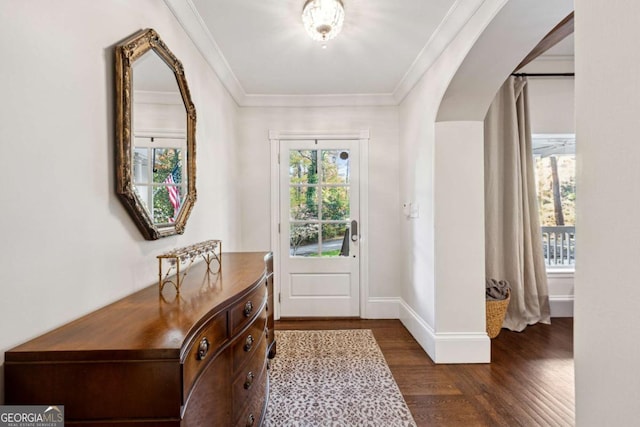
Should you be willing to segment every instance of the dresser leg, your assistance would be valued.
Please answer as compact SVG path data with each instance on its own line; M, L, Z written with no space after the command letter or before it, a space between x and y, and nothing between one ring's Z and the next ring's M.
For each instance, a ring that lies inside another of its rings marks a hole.
M269 359L273 359L276 356L277 344L275 340L269 347L268 356Z

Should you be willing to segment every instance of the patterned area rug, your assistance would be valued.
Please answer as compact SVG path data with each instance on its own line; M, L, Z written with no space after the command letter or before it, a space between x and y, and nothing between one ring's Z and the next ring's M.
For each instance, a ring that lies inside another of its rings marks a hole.
M277 355L271 362L270 374L270 394L265 423L265 427L319 427L324 426L339 427L364 426L377 427L416 426L414 421L380 350L371 330L337 330L333 331L276 331Z

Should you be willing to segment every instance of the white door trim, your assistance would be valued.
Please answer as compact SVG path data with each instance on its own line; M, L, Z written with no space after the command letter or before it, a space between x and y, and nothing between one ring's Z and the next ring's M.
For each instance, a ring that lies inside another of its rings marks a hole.
M280 319L280 304L277 298L281 291L280 259L281 260L279 237L280 203L279 144L281 140L323 139L327 140L342 139L358 140L360 152L360 223L359 223L361 239L359 243L360 247L360 318L367 318L367 303L369 298L368 261L368 238L369 234L368 219L368 148L370 136L369 129L355 131L297 131L283 130L279 131L269 130L268 136L270 144L271 192L270 226L271 232L271 249L274 255L274 292L275 306L274 315L276 319Z

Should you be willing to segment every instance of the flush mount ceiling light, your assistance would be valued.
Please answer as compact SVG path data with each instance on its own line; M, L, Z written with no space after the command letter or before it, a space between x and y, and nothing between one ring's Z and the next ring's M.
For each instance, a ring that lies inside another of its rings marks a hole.
M336 37L341 30L344 19L344 8L342 0L307 0L304 5L302 13L302 18L305 28L312 39L322 42L325 48L325 42Z

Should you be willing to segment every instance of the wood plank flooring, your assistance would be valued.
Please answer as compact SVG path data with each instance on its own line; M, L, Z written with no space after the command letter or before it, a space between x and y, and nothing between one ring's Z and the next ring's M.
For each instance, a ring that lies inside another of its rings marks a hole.
M321 320L286 320L276 321L276 330L353 329L371 329L381 349L418 426L574 426L573 318L554 318L551 325L532 325L519 334L505 329L492 342L492 364L435 365L415 340L398 320L331 319Z

